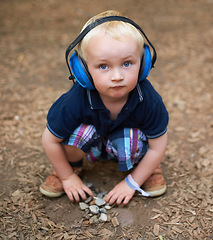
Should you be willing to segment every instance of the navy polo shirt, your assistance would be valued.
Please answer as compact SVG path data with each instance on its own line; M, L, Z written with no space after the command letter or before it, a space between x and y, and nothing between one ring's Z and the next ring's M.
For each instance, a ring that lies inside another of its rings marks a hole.
M49 111L47 117L47 127L50 131L53 134L57 137L63 139L68 138L79 125L83 123L89 125L94 125L97 131L97 134L102 137L106 137L110 135L110 133L119 128L139 128L147 137L151 139L159 137L167 131L168 119L168 113L160 95L155 90L148 80L144 80L138 84L130 93L127 101L115 121L110 120L110 113L103 103L97 90L87 90L83 88L76 82L71 89L60 97L52 106Z

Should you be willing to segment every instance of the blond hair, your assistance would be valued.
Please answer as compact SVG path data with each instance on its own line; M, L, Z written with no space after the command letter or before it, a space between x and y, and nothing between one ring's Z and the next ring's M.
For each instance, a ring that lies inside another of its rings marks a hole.
M92 37L101 33L104 33L117 40L119 40L124 36L129 36L135 39L137 42L142 56L143 52L144 40L142 35L138 29L131 24L126 22L120 21L110 21L101 24L90 31L81 41L78 45L78 51L79 55L82 59L86 61L86 51L87 45L89 41ZM101 13L95 16L88 20L82 29L82 31L90 24L96 21L97 19L108 16L122 16L121 12L110 10Z

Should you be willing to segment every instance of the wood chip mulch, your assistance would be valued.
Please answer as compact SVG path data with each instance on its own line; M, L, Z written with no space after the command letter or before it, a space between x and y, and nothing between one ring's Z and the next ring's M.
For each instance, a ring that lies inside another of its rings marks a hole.
M115 207L109 210L109 221L101 223L91 223L83 218L77 203L72 205L64 195L61 199L47 199L39 193L38 188L49 172L50 168L41 144L41 136L46 123L46 114L51 105L70 85L66 82L67 72L65 72L64 51L66 44L71 39L67 32L72 23L72 30L77 32L86 14L94 12L95 6L100 6L99 1L94 0L91 4L91 9L80 1L74 1L75 7L70 10L70 1L45 1L37 0L33 4L29 1L2 1L0 11L0 37L1 41L0 78L0 97L1 101L0 118L0 239L6 240L67 239L78 240L82 239L113 240L141 240L154 239L159 240L188 239L208 240L213 239L213 150L212 146L213 132L213 100L212 41L213 37L212 24L212 1L185 1L184 6L178 1L154 1L146 6L146 11L139 7L122 5L127 12L134 8L134 18L142 19L143 13L146 20L155 15L152 21L146 21L145 27L150 30L157 45L159 57L159 68L152 72L150 79L162 96L170 114L170 121L168 130L169 142L165 160L162 165L168 188L166 194L158 198L148 199L135 196L122 213L120 208ZM109 184L118 178L114 169L102 173L96 172L100 178L92 184ZM67 21L71 15L76 17L75 21ZM22 20L24 15L28 20ZM124 221L126 216L130 221Z

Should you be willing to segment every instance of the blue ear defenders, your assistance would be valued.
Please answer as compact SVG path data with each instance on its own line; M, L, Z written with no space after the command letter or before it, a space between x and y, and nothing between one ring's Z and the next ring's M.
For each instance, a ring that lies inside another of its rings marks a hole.
M141 59L141 64L139 72L139 81L144 81L142 80L146 79L150 72L151 68L153 68L156 61L157 55L156 50L143 31L140 27L140 26L131 20L125 17L121 16L108 16L96 20L96 21L88 25L80 34L68 47L66 51L65 56L66 61L70 74L70 75L69 79L74 81L76 78L76 80L83 88L93 90L91 89L95 89L93 83L92 77L89 72L86 64L78 55L77 51L76 51L71 55L69 63L68 61L68 57L70 52L84 37L87 33L97 26L103 23L111 21L121 21L126 22L131 24L139 30L145 38L151 47L153 51L153 58L151 55L150 49L148 45L144 43L144 48L143 55Z

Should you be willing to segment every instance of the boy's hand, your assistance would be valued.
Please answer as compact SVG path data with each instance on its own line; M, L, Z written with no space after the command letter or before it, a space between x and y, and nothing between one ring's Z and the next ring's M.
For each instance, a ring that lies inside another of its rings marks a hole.
M71 201L72 202L77 201L75 202L79 202L80 201L80 197L84 200L88 199L87 198L86 193L90 195L91 196L93 196L91 189L90 189L85 185L83 183L79 176L76 174L74 173L66 179L64 180L62 180L62 182L64 190L68 197Z
M107 203L108 202L111 206L115 201L119 206L122 202L123 205L125 205L130 201L133 196L135 192L135 190L132 190L127 184L125 180L123 180L114 187L107 195L105 199Z

